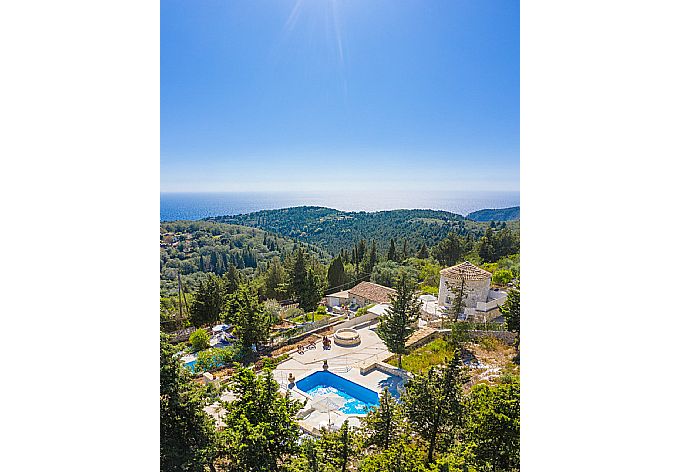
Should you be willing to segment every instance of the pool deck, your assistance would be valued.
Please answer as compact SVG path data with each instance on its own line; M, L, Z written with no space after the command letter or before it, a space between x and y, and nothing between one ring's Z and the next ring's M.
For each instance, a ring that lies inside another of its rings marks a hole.
M322 370L323 361L327 359L330 372L352 381L378 393L382 392L385 387L397 386L397 380L391 375L376 368L363 375L360 370L377 362L381 362L392 355L373 329L375 325L357 329L361 340L360 344L353 346L338 346L333 341L333 336L328 336L331 340L330 349L324 349L321 341L317 342L315 349L305 350L303 354L296 352L291 353L289 359L279 364L273 372L273 377L280 385L283 392L290 392L293 398L308 400L295 386L289 387L288 377L291 372L297 381L314 372ZM306 431L317 433L319 428L327 425L329 420L329 414L313 411L298 422ZM349 419L351 423L359 424L358 415L347 415L334 410L330 415L330 422L333 427L339 427L345 419ZM308 404L304 412L309 410Z
M359 345L346 347L337 345L332 340L330 349L324 349L321 341L317 342L315 349L305 350L303 354L293 352L289 359L279 364L273 372L274 379L285 389L288 384L288 377L291 372L297 381L315 371L322 370L323 361L327 359L330 372L351 380L377 392L381 392L384 386L380 382L391 376L377 370L365 375L360 374L359 369L384 360L392 355L387 349L383 342L371 327L357 329L361 341Z

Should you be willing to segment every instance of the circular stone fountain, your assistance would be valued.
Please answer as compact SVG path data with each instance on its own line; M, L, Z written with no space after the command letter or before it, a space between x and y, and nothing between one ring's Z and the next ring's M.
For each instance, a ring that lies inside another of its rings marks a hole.
M359 344L361 340L359 335L355 329L349 328L343 328L336 331L334 335L334 341L337 345L342 346L353 346Z

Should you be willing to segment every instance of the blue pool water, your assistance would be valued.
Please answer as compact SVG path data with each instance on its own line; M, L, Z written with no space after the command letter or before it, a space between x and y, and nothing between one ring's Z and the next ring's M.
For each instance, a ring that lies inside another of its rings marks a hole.
M335 394L345 399L345 405L338 410L346 414L366 414L369 409L379 405L379 401L377 393L367 388L327 371L318 371L296 382L296 387L302 391L314 397L330 394Z

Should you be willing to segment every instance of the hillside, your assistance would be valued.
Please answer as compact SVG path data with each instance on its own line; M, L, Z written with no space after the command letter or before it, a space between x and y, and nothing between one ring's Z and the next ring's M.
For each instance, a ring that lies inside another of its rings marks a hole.
M193 289L202 275L207 272L223 274L231 263L246 275L250 275L258 268L262 268L273 258L283 259L287 254L291 254L299 243L293 239L270 233L257 228L204 221L176 221L160 223L160 257L161 297L174 293L177 289L177 270L182 274L182 282L186 289ZM323 262L329 260L326 252L314 246L306 245L308 251L315 259Z
M485 209L476 211L468 214L466 218L478 222L503 221L508 221L519 220L520 216L520 206L501 209Z
M468 220L460 215L444 211L430 210L398 210L371 212L346 212L323 207L303 206L277 210L265 210L241 215L212 217L206 220L259 228L319 246L334 255L342 249L348 249L361 240L376 240L377 246L382 250L388 247L391 238L397 241L407 240L410 248L415 249L425 243L430 248L452 231L462 235L469 233L479 237L484 231L486 224Z

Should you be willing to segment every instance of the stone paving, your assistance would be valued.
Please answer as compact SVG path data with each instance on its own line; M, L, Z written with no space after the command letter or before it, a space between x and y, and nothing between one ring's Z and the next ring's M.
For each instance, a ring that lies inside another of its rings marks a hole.
M392 355L387 349L384 343L373 330L374 326L357 329L361 341L359 345L347 347L339 346L333 342L333 337L329 336L331 349L323 349L322 341L317 342L315 349L305 350L303 354L293 352L288 360L278 365L273 373L275 380L285 388L288 383L287 379L290 372L298 380L316 370L322 370L323 361L327 360L330 371L344 377L349 377L347 374L354 369L358 371L360 367L364 367L378 361L380 362Z
M315 349L305 350L304 353L293 352L288 360L279 364L273 372L274 379L281 385L281 389L285 392L289 391L293 397L307 402L306 407L301 411L299 423L305 430L317 435L321 427L337 428L347 418L351 425L358 425L360 419L355 415L346 415L339 411L334 411L327 413L313 411L310 407L309 398L302 395L297 389L288 387L288 380L289 374L294 375L296 382L316 371L322 370L324 360L328 360L328 370L342 377L349 379L380 394L384 387L396 387L400 379L378 369L372 370L366 374L361 374L360 369L371 365L376 362L382 362L392 355L387 349L383 342L374 331L374 326L357 329L361 341L359 345L347 347L339 346L334 343L332 336L327 336L331 339L330 349L324 349L321 341L317 342Z

